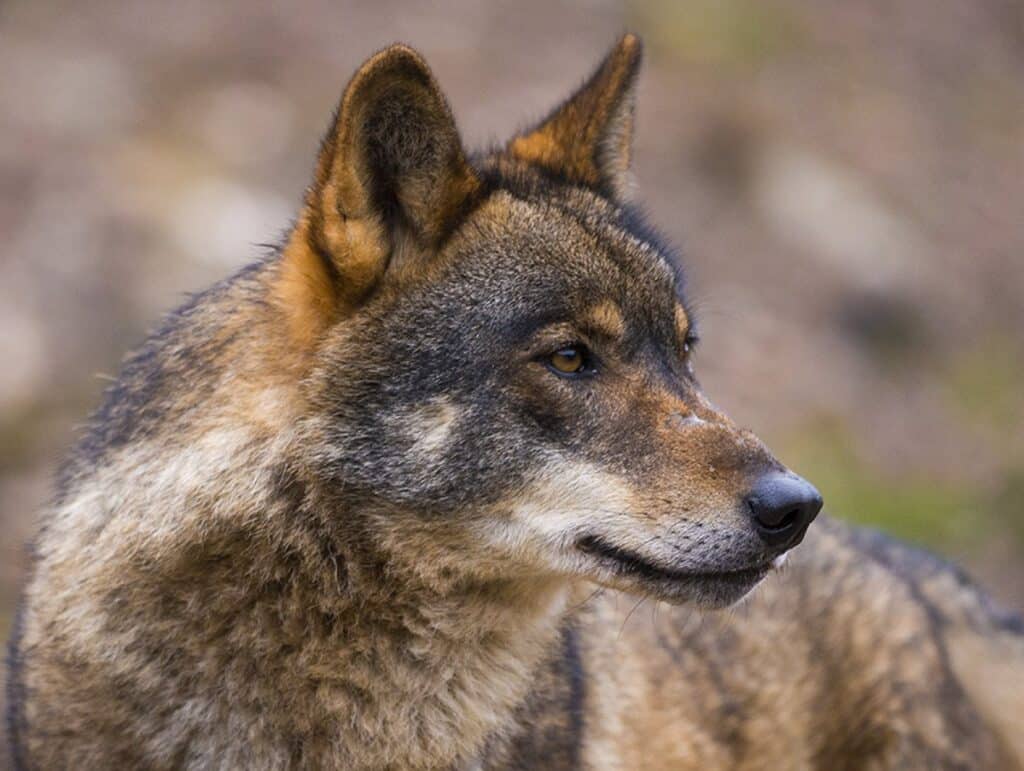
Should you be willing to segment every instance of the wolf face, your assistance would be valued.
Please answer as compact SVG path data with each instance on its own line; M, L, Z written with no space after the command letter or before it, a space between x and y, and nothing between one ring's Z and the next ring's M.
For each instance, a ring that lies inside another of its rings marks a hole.
M311 461L342 509L369 511L390 558L436 576L572 576L673 601L690 600L713 606L734 602L758 582L782 553L797 543L822 504L815 488L785 470L752 434L738 428L703 396L689 360L698 336L678 263L625 200L634 84L640 56L638 41L627 35L582 89L537 128L495 152L470 159L464 153L446 102L422 60L408 48L393 47L371 59L352 80L323 147L316 178L281 263L276 293L298 346L307 358Z

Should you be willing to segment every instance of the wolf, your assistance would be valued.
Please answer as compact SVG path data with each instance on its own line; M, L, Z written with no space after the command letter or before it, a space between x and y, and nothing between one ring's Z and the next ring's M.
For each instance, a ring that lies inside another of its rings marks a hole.
M419 54L399 44L372 56L351 79L326 135L301 209L282 245L174 311L126 363L59 475L53 504L43 519L9 657L10 734L17 768L274 769L1011 769L1024 759L1024 623L999 609L955 569L927 554L822 517L820 494L706 399L692 369L697 326L678 257L645 222L631 194L630 153L641 42L627 34L579 89L542 121L497 149L467 154L439 85ZM645 597L655 611L630 614Z

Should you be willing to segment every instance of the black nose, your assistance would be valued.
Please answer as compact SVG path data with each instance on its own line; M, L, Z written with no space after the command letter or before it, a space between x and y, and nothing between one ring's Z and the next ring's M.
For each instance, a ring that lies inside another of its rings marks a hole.
M756 483L747 500L758 533L767 544L787 548L794 546L801 541L808 527L820 511L823 501L817 489L801 477L789 473L772 472L762 476Z

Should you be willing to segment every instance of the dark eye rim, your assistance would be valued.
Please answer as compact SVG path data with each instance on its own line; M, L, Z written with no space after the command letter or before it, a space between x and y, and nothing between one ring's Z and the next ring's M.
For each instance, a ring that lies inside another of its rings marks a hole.
M597 373L595 358L590 348L584 343L577 341L571 343L560 345L539 357L543 365L551 372L561 378L571 380L581 379L591 377ZM572 372L566 372L555 367L551 360L553 356L571 349L576 349L581 354L582 362L580 369Z

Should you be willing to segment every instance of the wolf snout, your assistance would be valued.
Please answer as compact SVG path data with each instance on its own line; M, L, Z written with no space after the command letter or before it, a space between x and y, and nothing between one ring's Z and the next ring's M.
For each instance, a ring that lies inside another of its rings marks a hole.
M822 508L823 500L818 490L803 478L791 473L771 472L760 476L746 500L755 528L764 542L772 547L791 548L801 541L808 527Z

